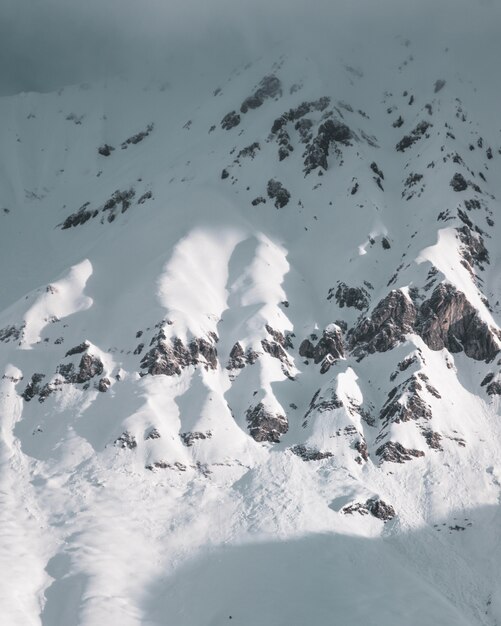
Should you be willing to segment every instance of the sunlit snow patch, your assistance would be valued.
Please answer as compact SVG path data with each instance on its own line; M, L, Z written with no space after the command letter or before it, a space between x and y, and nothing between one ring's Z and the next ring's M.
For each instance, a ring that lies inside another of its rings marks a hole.
M83 294L85 286L93 271L91 262L87 259L71 267L67 275L63 278L47 286L44 292L37 297L33 305L24 316L25 327L21 347L27 349L40 340L40 335L44 327L48 324L77 312L85 310L92 306L93 299Z

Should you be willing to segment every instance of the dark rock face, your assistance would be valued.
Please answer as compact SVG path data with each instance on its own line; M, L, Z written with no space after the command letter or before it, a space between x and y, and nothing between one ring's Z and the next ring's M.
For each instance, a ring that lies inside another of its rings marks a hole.
M161 435L157 428L151 428L145 437L145 440L153 440L161 438Z
M114 147L110 145L106 144L104 144L98 148L98 153L103 156L107 157L110 156L112 151L114 151Z
M480 317L474 307L469 303L464 294L448 284L440 284L434 291L430 299L426 301L421 305L417 330L427 345L434 350L446 348L452 353L464 351L466 355L476 360L492 360L499 351L494 333Z
M340 282L334 294L334 289L329 290L328 300L332 299L334 296L337 303L340 308L351 307L361 311L367 309L369 305L370 299L369 293L366 289L359 287L350 287L343 282Z
M145 130L133 135L125 140L121 145L121 150L127 149L131 145L135 145L139 143L149 136L154 129L154 125L152 123L147 126Z
M404 188L401 194L407 201L411 200L417 192L418 197L424 192L425 186L423 181L424 175L419 173L411 172L407 177L404 183Z
M313 133L312 129L314 122L309 119L305 119L306 114L314 112L322 112L330 105L330 99L327 97L323 97L316 101L304 102L297 107L283 113L281 117L275 119L270 132L274 135L279 146L279 160L281 161L288 157L294 148L291 143L291 138L287 129L289 123L295 123L294 129L299 135L299 140L303 143L309 143L313 141Z
M296 456L298 456L307 462L312 461L317 461L332 457L332 453L328 452L321 452L313 448L309 448L303 444L299 444L292 447L291 450Z
M41 388L41 381L45 378L45 374L41 373L34 373L32 377L26 388L21 395L26 402L30 401L36 396L40 394Z
M41 381L45 378L44 374L34 373L30 382L22 394L23 397L27 402L37 396L40 403L44 402L51 393L61 388L63 384L82 384L87 383L93 378L102 374L104 368L103 364L99 358L86 353L82 356L77 372L73 363L61 364L57 367L56 372L60 377L49 383L42 386ZM111 382L106 378L102 378L98 385L99 391L106 391ZM83 344L69 351L73 354L78 353L83 345L87 351L88 344Z
M314 346L310 340L306 339L300 344L299 349L299 355L305 358L312 359L314 358Z
M385 522L394 518L396 514L394 508L377 497L368 499L365 503L357 502L347 506L342 509L342 513L351 515L355 513L362 515L371 515Z
M315 411L322 413L332 411L343 407L343 404L334 391L332 390L329 397L324 397L320 396L320 389L318 389L311 401L308 409L303 418L303 427L307 426L309 416Z
M435 450L442 451L443 449L441 445L442 436L437 432L428 429L423 431L423 435L425 439L427 444L430 448Z
M227 367L228 370L235 369L241 369L245 367L246 363L245 354L243 349L240 343L236 342L230 351L229 360Z
M154 471L157 469L169 469L174 470L180 472L184 472L187 470L187 466L179 462L175 462L171 464L165 461L161 460L145 466L145 469L152 471ZM201 470L203 467L194 466Z
M79 210L67 217L61 226L62 230L81 225L98 216L100 212L107 213L107 222L113 222L119 212L124 213L131 205L136 192L133 188L122 190L116 190L105 202L99 209L91 209L89 201L81 206ZM104 215L100 221L104 224ZM143 202L146 197L142 196Z
M290 194L288 190L284 188L282 184L278 181L272 179L268 181L267 188L267 193L270 199L274 200L275 208L282 208L287 205L290 199Z
M491 372L486 375L480 384L482 387L488 384L493 380L495 375Z
M81 225L85 223L90 219L96 217L100 212L96 209L89 209L90 202L88 202L83 205L77 211L66 218L61 227L63 230L67 229Z
M280 441L280 437L288 431L288 422L286 417L281 415L272 413L260 402L257 406L249 408L246 413L246 417L250 434L256 442L266 442L277 443Z
M385 404L382 409L379 417L384 426L391 422L394 423L406 422L412 420L426 420L431 419L432 415L431 409L421 397L419 393L423 390L422 384L418 380L416 376L413 376L391 391Z
M180 338L175 338L168 342L163 331L162 329L153 339L151 343L156 343L145 355L141 361L140 367L147 370L149 375L165 375L169 376L180 375L183 368L200 364L209 369L216 369L218 364L216 346L217 336L211 333L208 338L193 338L186 347Z
M484 242L482 236L477 233L473 233L471 229L466 225L465 225L457 230L459 238L462 243L461 250L462 255L465 260L471 267L476 266L482 270L484 269L483 264L489 264L489 254Z
M394 509L392 506L377 498L373 498L368 500L367 500L366 504L368 508L370 514L378 519L385 521L388 521L394 518L396 514Z
M153 198L153 195L151 191L148 191L141 195L137 201L137 204L142 205L140 204L144 204L147 200L149 200Z
M363 516L368 515L369 513L367 505L364 503L357 502L344 507L341 512L346 515L353 515L355 512Z
M137 447L137 443L135 437L129 432L125 431L123 434L114 441L114 445L119 448L126 449L126 448L131 450Z
M315 363L318 363L328 355L330 355L334 361L344 357L344 347L342 335L340 329L334 327L334 329L324 330L321 338L314 349L314 356L313 356Z
M382 171L378 166L376 162L372 162L370 166L371 169L374 173L378 177L382 180L384 180L384 175Z
M144 343L139 343L135 349L134 348L133 354L136 355L140 355L144 348Z
M73 363L61 364L57 367L57 373L60 374L67 383L76 383L81 384L87 382L93 378L102 374L103 370L103 364L99 358L86 353L82 357L80 361L78 372L76 372Z
M231 111L223 117L221 123L221 127L225 130L230 130L240 124L241 118L239 114L235 111Z
M267 339L261 340L261 345L264 351L288 366L290 365L288 357L286 352L282 346L276 341L271 341Z
M344 344L342 334L339 328L330 328L323 331L322 337L314 347L310 340L306 339L300 344L299 351L299 355L305 358L312 359L316 365L328 357L328 361L329 365L344 357ZM327 371L327 363L323 368Z
M84 354L81 359L78 372L71 382L84 383L92 379L93 377L101 375L103 371L103 364L100 359L89 354Z
M478 313L468 301L465 295L450 284L441 284L436 287L429 300L424 301L419 308L399 290L393 291L378 304L369 318L364 318L348 335L349 346L355 356L362 358L370 353L387 351L402 341L407 333L417 333L433 351L446 348L453 353L464 351L467 356L477 360L491 361L499 351L494 331L481 319Z
M368 448L366 441L364 440L359 440L355 442L354 446L355 450L359 453L360 457L363 461L369 461Z
M300 137L301 142L305 144L309 143L313 138L312 132L313 122L310 118L304 118L297 121L294 127L298 132Z
M271 130L272 134L277 134L288 122L294 122L299 120L309 113L315 111L323 112L330 104L330 97L321 97L319 100L301 103L299 106L284 113L283 113L281 117L277 118L274 122Z
M324 170L328 170L328 158L330 146L337 143L345 145L350 145L350 141L353 137L352 131L343 123L332 119L328 119L318 127L317 136L307 146L304 155L304 171L306 175L320 166Z
M424 456L424 452L414 449L406 449L403 445L398 442L389 441L381 446L376 450L376 455L380 457L381 462L385 461L388 462L400 463Z
M24 328L25 324L21 324L19 328L14 325L11 325L0 329L0 341L3 342L8 343L11 341L18 341L23 333Z
M259 196L254 199L251 201L252 206L259 206L257 205L262 204L266 203L266 199L262 196Z
M438 79L435 81L434 88L434 93L437 93L445 86L446 82L444 79Z
M468 184L462 174L456 172L450 182L450 185L454 191L459 192L464 191L468 188Z
M261 148L260 149L260 144L257 142L255 142L247 146L241 150L239 152L237 156L237 160L241 158L249 158L254 159L256 155L256 154Z
M389 293L375 308L370 318L363 319L348 336L350 347L354 354L361 357L368 353L385 352L404 340L405 334L413 332L417 314L416 308L411 300L400 290L394 290Z
M250 96L244 100L240 108L240 112L244 114L248 112L249 109L255 109L260 107L267 98L274 98L282 95L282 89L281 82L275 75L267 75L260 82L257 90Z
M231 370L244 368L246 365L250 365L254 364L259 357L259 353L256 352L249 348L244 352L243 348L239 342L236 342L233 347L230 353L228 363L225 369Z
M421 121L411 132L410 134L405 136L397 143L396 148L397 151L403 152L410 147L425 135L428 130L432 125L432 124L426 121Z
M494 381L496 382L493 382L488 385L486 390L488 395L501 395L501 383L498 381Z
M108 216L108 222L113 220L109 218L116 213L115 209L120 209L121 213L124 213L131 205L131 201L135 194L135 190L131 188L123 191L117 189L112 195L105 203L101 211L109 211L110 213Z
M71 348L66 352L65 357L66 357L85 352L88 348L90 344L86 342L82 342L82 343L75 347Z
M204 440L212 438L212 431L201 432L197 431L192 431L194 432L189 432L181 433L180 436L185 446L189 447L193 446L194 442L198 440Z
M217 369L217 351L214 344L202 338L194 339L190 342L188 347L190 352L191 362L194 365L198 365L199 363L206 364L208 369ZM211 338L214 342L214 337Z
M98 390L101 392L106 392L110 386L112 382L107 378L105 377L101 379L100 380L98 384Z

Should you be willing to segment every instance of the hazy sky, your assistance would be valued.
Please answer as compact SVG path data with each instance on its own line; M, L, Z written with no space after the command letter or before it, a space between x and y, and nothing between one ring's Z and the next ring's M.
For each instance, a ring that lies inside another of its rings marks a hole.
M398 34L437 41L454 39L465 47L464 62L484 62L500 51L501 0L194 0L0 0L0 94L25 90L50 90L65 84L82 82L117 72L151 72L166 63L184 63L189 67L231 59L236 62L250 58L275 40L286 41L294 48L328 45L335 41L372 41L375 48L385 36Z

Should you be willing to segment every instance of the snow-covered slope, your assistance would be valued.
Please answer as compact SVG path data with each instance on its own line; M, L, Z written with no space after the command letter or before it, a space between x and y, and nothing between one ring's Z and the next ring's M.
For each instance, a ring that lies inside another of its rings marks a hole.
M429 58L455 54L453 50L424 51L398 37L372 58L361 50L329 59L273 52L231 72L187 82L180 71L166 71L165 82L143 85L119 79L42 94L21 94L0 99L0 224L1 508L2 624L46 626L234 625L373 624L495 625L501 622L499 499L501 491L499 213L501 138L476 102L483 96L465 76L439 73Z

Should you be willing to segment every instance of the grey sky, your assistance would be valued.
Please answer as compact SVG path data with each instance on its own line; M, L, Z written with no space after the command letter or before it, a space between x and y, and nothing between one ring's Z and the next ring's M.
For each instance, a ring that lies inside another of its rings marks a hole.
M384 37L398 34L437 41L454 39L463 46L465 58L457 63L481 64L499 51L499 26L501 22L501 0L249 0L0 0L0 93L11 93L22 90L46 90L119 72L139 72L148 74L166 63L183 63L192 68L200 64L214 64L230 58L236 62L250 58L275 41L286 41L294 48L320 48L334 43L372 42L373 50Z

